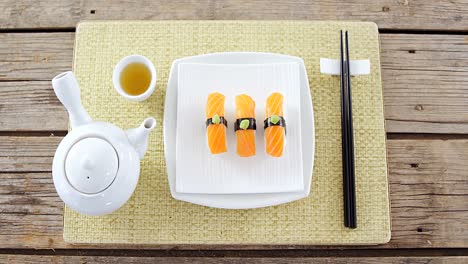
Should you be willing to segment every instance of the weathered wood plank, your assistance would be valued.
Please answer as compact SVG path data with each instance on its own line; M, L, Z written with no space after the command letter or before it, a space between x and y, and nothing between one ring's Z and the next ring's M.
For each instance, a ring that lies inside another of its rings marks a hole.
M0 174L0 236L0 243L2 248L33 247L45 247L50 248L54 246L54 240L61 239L63 205L55 190L50 173L32 173L28 174Z
M293 1L271 0L229 0L219 1L213 0L139 1L135 0L101 1L82 0L64 1L48 0L44 1L16 0L2 0L0 4L0 28L6 29L25 28L73 28L79 20L111 19L134 20L189 19L200 19L209 20L213 19L246 20L252 19L281 20L359 20L376 22L380 28L389 29L466 30L468 26L468 0L445 1L403 0L399 1L378 0L374 1L360 0L345 1L331 0L312 1L298 0Z
M18 82L0 82L0 92L1 96L0 103L0 131L24 131L39 130L46 131L67 130L68 117L65 110L56 97L49 81L22 81Z
M297 1L271 1L267 0L255 1L244 0L240 1L236 0L231 0L227 1L218 1L215 7L215 19L278 19L321 20L350 20L373 21L382 29L411 29L454 30L458 29L462 30L466 30L465 22L460 22L466 18L466 11L468 8L465 1L459 1L443 2L439 1L407 0L393 1L383 0L369 1L363 0L341 1L307 1L303 0ZM441 17L440 12L446 13Z
M276 258L267 257L253 258L231 257L198 257L194 258L186 257L143 257L109 256L64 256L32 255L0 255L0 262L24 264L37 263L104 263L119 263L123 264L128 263L159 263L174 264L178 263L205 264L255 264L260 263L264 264L283 263L297 264L302 263L308 263L327 264L331 263L342 264L351 264L356 263L369 264L380 263L385 264L387 263L400 264L412 263L417 264L452 264L465 263L468 261L468 257L463 256L455 257L362 257L329 257L307 258L303 257L293 258L286 258L282 257Z
M9 33L0 34L0 81L11 80L50 80L57 74L63 71L71 69L72 64L74 37L74 33L37 33L33 34L23 33L21 34Z
M63 137L49 136L51 137L18 137L2 136L0 139L0 172L51 172L53 155L59 143Z
M389 175L392 219L392 242L377 248L468 247L468 202L468 179L465 174L468 169L468 140L432 140L428 139L418 140L388 140ZM0 171L9 171L0 173L0 232L0 248L62 248L79 247L83 248L96 247L83 245L77 246L67 245L62 238L62 204L54 189L50 172L32 173L22 172L25 168L20 168L0 162ZM33 168L37 163L44 168L50 167L50 161L57 143L60 137L31 137L24 140L17 138L10 139L11 144L0 144L0 153L11 157L10 161L14 164L20 161L25 163L24 167ZM177 246L188 249L201 248L221 248L210 246ZM242 247L234 245L230 248L272 248L272 246L252 246ZM147 248L171 248L174 246L147 246ZM132 248L131 244L119 247ZM98 247L116 247L107 245ZM29 157L23 161L22 157Z
M467 175L468 167L468 140L388 140L388 160L391 203L392 225L392 247L405 247L408 243L418 247L432 247L435 243L445 248L455 241L461 242L457 247L468 247L468 179Z
M421 133L468 133L468 88L466 84L468 80L468 37L453 35L415 35L381 34L381 50L385 107L385 114L388 132Z
M80 1L56 1L52 0L44 1L24 0L26 1L2 0L0 3L0 10L3 10L0 14L0 24L2 29L33 28L61 28L74 27L76 23L80 18Z
M404 35L382 34L382 70L384 90L385 114L388 132L399 133L468 133L468 88L466 84L468 80L468 37L461 35ZM50 33L48 34L0 34L0 80L48 80L61 71L70 69L72 63L73 33ZM67 116L55 97L48 82L0 82L0 92L6 96L0 97L0 131L32 130L37 131L66 131Z

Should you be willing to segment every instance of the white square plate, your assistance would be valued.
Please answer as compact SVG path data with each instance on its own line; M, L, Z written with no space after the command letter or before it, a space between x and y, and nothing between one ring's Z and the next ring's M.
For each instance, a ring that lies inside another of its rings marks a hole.
M250 64L216 64L194 63L180 63L178 69L178 81L177 124L176 136L176 191L180 193L195 193L218 194L292 192L303 190L303 172L300 115L300 89L299 66L295 61L288 63ZM287 123L286 145L282 156L278 158L267 155L265 151L263 121L265 117L265 103L268 96L274 92L280 92L284 97L284 116ZM248 94L255 102L255 117L257 121L257 128L255 132L256 142L256 155L248 158L238 156L236 152L236 141L233 126L235 118L235 96L243 93ZM225 117L228 122L227 134L227 153L212 155L207 146L205 107L208 95L214 92L219 92L225 96Z
M166 94L164 120L164 138L166 163L169 183L172 196L176 199L207 206L220 208L233 209L242 209L262 207L276 205L307 197L310 191L310 186L313 168L314 146L314 127L312 103L309 85L303 60L297 57L277 54L249 52L229 52L225 53L216 53L184 58L173 61ZM303 189L298 191L270 193L228 194L216 194L182 193L176 191L176 138L177 132L178 71L180 63L225 64L260 64L283 63L297 63L299 66L300 88L300 103L301 107L300 116L302 145L303 179Z

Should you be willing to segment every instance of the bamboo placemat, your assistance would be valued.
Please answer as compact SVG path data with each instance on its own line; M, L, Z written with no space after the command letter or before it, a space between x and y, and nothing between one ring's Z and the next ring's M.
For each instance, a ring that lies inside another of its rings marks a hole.
M375 24L362 22L248 21L163 21L143 22L113 21L113 22L82 22L77 28L74 59L74 70L81 86L83 105L95 119L111 122L125 129L138 126L146 116L155 116L160 124L150 137L148 151L141 165L141 177L134 195L126 205L111 215L99 217L83 216L65 207L64 218L64 240L73 243L127 243L160 244L366 244L386 243L390 238L390 222L383 104L380 67L378 30ZM213 209L175 200L171 197L167 179L163 149L162 122L165 92L171 63L176 58L221 51L257 51L287 54L301 57L305 61L312 94L315 118L316 139L314 171L310 197L280 206L250 210L231 210ZM339 77L319 74L319 57L339 58L339 29L347 29L350 33L350 55L352 59L371 59L371 75L353 77L353 102L355 138L357 205L358 229L352 230L343 228L340 102ZM154 62L158 75L156 92L147 101L140 103L126 101L112 89L112 69L121 58L131 54L140 54L148 57Z

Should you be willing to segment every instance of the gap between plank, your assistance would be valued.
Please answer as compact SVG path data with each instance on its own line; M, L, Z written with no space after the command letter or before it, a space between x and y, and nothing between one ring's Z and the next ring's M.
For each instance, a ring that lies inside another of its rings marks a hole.
M435 35L468 35L468 30L437 30L427 29L429 30L421 29L391 29L379 28L379 33L382 34L422 34L426 35L430 34ZM8 28L0 29L0 33L65 33L76 32L76 27L67 27L65 28ZM161 21L159 20L153 20L156 21Z
M42 82L46 81L51 82L51 79L2 79L1 81L0 79L0 83L7 83L24 82Z
M114 256L137 257L228 257L273 258L320 257L421 257L444 256L468 256L468 249L463 248L425 249L418 248L414 249L359 249L359 247L354 247L354 249L327 249L326 247L313 249L269 250L179 250L176 246L173 250L151 250L129 249L0 249L0 254L15 255L49 255L72 256Z
M387 133L387 140L464 140L468 139L468 134L435 134L427 133L429 134L423 133Z
M55 131L0 131L0 137L49 137L54 136L59 137L63 137L67 135L68 131L64 130L59 130Z
M64 33L75 32L77 28L73 27L70 27L66 28L10 28L6 28L4 29L0 28L0 33Z
M418 29L380 29L379 27L379 33L382 34L408 34L435 35L466 35L468 34L468 30L446 30L448 31L442 30L436 30L428 29L430 30Z

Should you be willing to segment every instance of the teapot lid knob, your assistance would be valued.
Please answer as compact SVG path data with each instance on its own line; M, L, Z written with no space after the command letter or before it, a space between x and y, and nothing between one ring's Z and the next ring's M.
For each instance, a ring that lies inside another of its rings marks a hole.
M110 143L103 139L95 137L88 137L76 142L70 149L66 157L65 164L65 170L66 176L69 182L77 191L88 194L93 194L101 192L111 185L115 178L119 167L118 160L118 156L114 148Z

